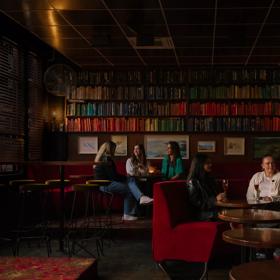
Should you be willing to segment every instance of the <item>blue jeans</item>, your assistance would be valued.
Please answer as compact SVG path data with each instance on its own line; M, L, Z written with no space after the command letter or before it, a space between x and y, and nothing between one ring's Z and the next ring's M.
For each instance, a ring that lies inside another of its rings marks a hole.
M131 192L137 201L141 200L140 199L143 194L139 189L137 183L136 179L133 177L128 177L128 186Z
M136 206L137 208L136 200L135 200L126 183L119 182L115 181L112 181L108 186L104 186L100 187L101 192L102 191L106 191L108 192L122 194L120 195L124 196L124 214L131 215L136 215Z

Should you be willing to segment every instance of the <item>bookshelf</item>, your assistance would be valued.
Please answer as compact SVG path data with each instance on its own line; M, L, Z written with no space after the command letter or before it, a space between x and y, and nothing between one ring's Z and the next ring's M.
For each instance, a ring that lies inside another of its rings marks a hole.
M78 87L73 87L66 103L66 132L85 133L139 133L159 132L166 133L200 133L209 132L216 133L271 132L280 132L280 69L219 69L215 70L207 69L189 69L180 71L174 70L118 71L88 72L86 71L78 73Z

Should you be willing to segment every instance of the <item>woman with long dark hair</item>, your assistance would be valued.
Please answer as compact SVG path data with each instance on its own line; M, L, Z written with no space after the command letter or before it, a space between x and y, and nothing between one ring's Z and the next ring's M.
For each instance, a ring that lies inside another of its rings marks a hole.
M183 167L183 163L182 158L180 152L180 148L178 143L174 141L170 141L167 145L167 154L163 159L161 172L166 180L173 180L180 179L184 177Z
M144 146L141 144L136 144L134 147L133 152L130 158L127 160L126 165L126 170L128 177L128 185L130 189L130 190L137 201L141 204L149 204L153 202L153 199L143 194L139 188L138 183L137 177L145 176L148 175L148 160L147 162Z
M193 210L194 218L198 220L209 220L217 218L217 212L215 202L225 199L225 193L220 193L214 178L211 176L212 166L212 161L207 155L203 154L196 154L192 161L189 173L187 179L189 198L188 202Z

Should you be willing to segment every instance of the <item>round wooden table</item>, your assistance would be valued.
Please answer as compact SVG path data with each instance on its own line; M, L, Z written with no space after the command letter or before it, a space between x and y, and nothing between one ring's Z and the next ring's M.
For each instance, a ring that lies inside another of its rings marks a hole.
M233 268L230 272L229 275L229 279L232 280L273 280L280 279L280 263L274 260L268 260L270 261L265 261L253 262L242 264Z
M257 209L225 209L221 211L220 211L218 215L219 219L229 222L248 224L265 223L279 223L280 221L280 212L276 211Z
M232 244L256 248L275 248L280 247L280 229L276 228L241 228L237 229L228 230L223 232L223 240L227 242Z
M267 201L261 200L257 201L255 200L237 199L229 199L222 201L218 201L214 204L218 207L231 208L249 208L261 206L266 205L272 203L271 201Z
M247 203L247 200L242 200L238 199L234 200L229 199L228 201L228 199L223 201L218 201L215 203L217 207L232 208L248 208L252 207Z

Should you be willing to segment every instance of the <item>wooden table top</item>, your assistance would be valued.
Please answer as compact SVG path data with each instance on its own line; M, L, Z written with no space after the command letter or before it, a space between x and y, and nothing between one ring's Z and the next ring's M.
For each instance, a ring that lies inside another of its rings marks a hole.
M229 230L223 232L223 240L227 242L232 244L250 247L259 248L275 248L280 247L280 229L276 228L249 228L245 227L247 228L241 228Z
M274 260L268 260L266 261L262 261L246 263L240 265L235 267L230 271L229 275L229 279L232 280L273 280L280 279L280 263Z
M280 213L279 211L275 211L258 209L225 209L221 211L220 211L218 215L218 216L221 220L229 222L242 223L252 223L250 224L259 223L276 223L280 222Z
M222 201L218 201L214 204L219 207L232 208L248 208L252 207L247 203L247 200L243 200L237 199L235 200L229 199Z
M70 177L68 178L73 179L89 179L93 178L93 173L92 175L86 174L73 174L68 176Z
M218 201L214 204L218 207L231 208L249 208L263 205L272 203L271 201L267 201L261 200L257 201L255 200L237 199L228 199L223 201Z
M151 180L162 179L163 177L163 175L161 174L156 174L152 173L150 174L149 172L149 174L142 176L135 176L135 178L136 178L140 181L147 181Z

